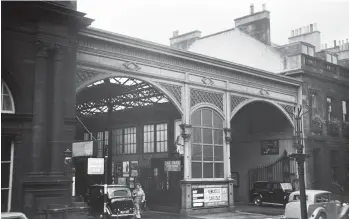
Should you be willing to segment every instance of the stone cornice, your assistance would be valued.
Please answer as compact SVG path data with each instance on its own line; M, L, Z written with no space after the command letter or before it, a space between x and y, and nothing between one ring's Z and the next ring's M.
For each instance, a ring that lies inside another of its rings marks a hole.
M221 69L223 68L252 76L257 78L266 79L280 83L286 84L298 87L302 85L302 83L300 80L285 76L241 65L218 59L194 53L191 52L174 49L168 46L163 45L139 39L130 37L123 35L105 31L94 28L86 28L79 32L80 37L86 37L92 39L99 40L115 44L119 44L134 48L172 57L180 58L178 65L185 65L185 60L194 62L198 63L202 63L207 65L214 66ZM104 50L101 47L100 50Z
M324 75L317 74L313 72L302 70L304 69L296 69L298 70L293 70L286 73L284 74L287 75L290 77L292 77L294 75L304 75L310 77L316 78L323 81L328 81L342 85L348 87L349 85L349 81L343 80L339 80L338 78L328 77Z

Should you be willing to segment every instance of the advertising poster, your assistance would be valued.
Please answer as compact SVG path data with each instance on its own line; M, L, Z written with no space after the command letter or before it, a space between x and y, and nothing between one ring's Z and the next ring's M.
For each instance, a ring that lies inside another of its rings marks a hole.
M131 170L131 177L138 177L138 170Z
M124 178L120 177L119 179L118 177L118 184L122 185L126 185L126 178Z
M88 175L103 175L104 173L104 158L88 158Z
M138 170L138 161L131 161L131 170Z
M129 177L130 175L130 168L129 161L123 161L123 177Z
M116 162L115 164L116 174L117 177L121 177L123 172L123 164L121 163Z
M208 207L220 206L224 205L228 205L228 188L219 188L211 187L209 188L193 188L192 193L193 204L193 208Z
M181 161L179 160L176 160L172 161L164 161L164 170L165 172L176 171L181 171Z

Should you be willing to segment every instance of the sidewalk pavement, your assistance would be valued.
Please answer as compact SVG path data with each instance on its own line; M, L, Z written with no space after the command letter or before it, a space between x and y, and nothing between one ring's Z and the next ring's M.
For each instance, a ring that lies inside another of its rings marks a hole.
M146 211L148 212L144 212L144 214L141 218L148 219L217 219L215 218L224 219L233 219L280 219L282 215L276 216L271 216L259 214L236 211L235 213L219 213L215 214L199 215L193 215L189 217L184 218L180 217L178 213L169 213L154 211Z

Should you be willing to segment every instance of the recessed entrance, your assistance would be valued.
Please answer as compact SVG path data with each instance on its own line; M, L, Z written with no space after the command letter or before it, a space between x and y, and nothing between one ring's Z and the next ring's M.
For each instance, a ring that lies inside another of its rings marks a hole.
M293 127L289 117L275 104L265 101L254 101L248 103L238 110L231 120L232 135L231 150L231 169L232 177L237 180L234 196L236 201L240 201L247 202L251 201L249 193L253 183L257 181L292 181L296 170L295 163L291 162L285 155L285 153L291 153L295 151L292 144Z
M95 151L93 157L103 157L108 147L108 183L117 184L125 184L133 189L136 183L141 183L145 192L149 207L156 207L174 211L179 210L181 193L179 181L183 178L182 142L180 138L179 127L181 120L181 114L168 96L157 87L139 79L122 77L114 77L94 82L78 92L76 103L77 115L83 124L77 125L76 141L93 141ZM104 183L104 175L87 175L87 157L78 157L74 159L76 182L76 196L84 196L90 184ZM180 162L179 167L175 168L171 164Z

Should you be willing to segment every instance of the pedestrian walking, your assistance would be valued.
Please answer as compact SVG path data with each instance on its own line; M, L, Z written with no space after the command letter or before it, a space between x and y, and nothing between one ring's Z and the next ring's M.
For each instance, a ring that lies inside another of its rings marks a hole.
M141 218L141 206L145 201L145 194L140 183L137 183L136 185L136 189L133 191L134 203L136 211L136 218Z

